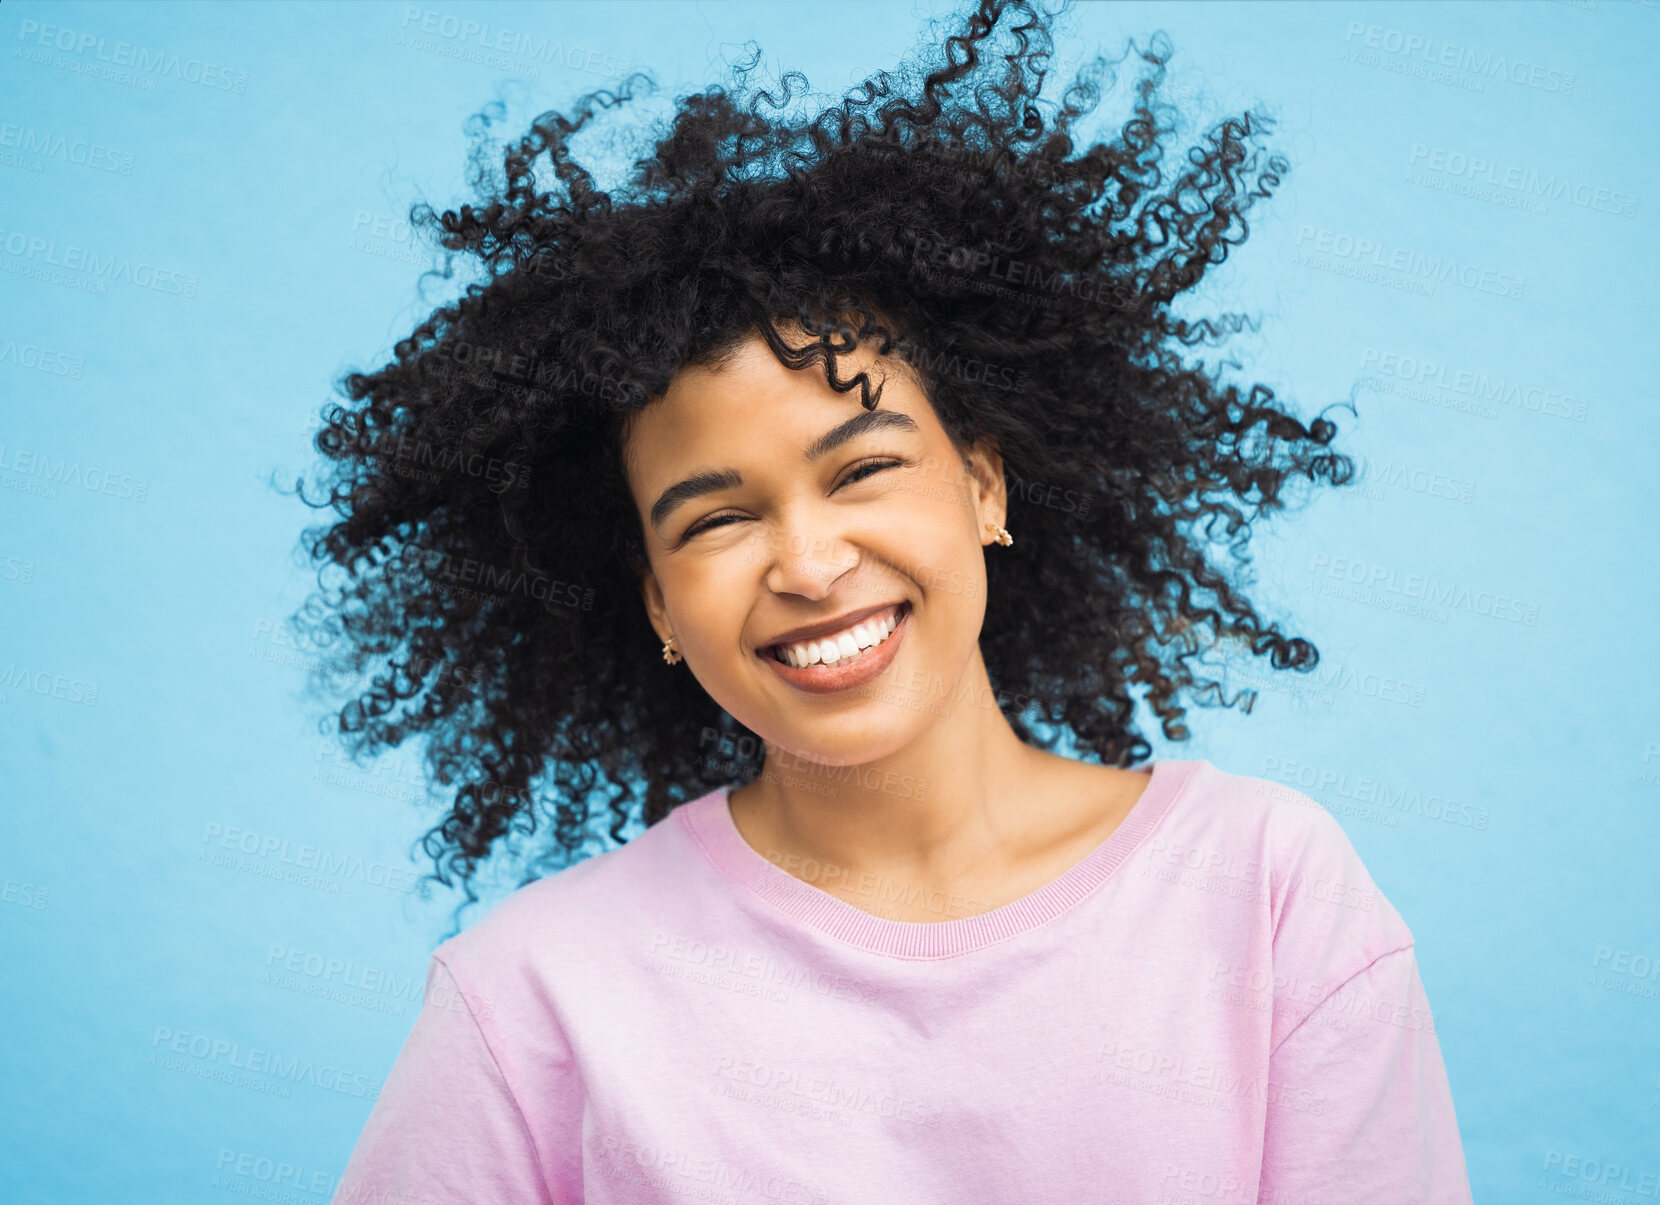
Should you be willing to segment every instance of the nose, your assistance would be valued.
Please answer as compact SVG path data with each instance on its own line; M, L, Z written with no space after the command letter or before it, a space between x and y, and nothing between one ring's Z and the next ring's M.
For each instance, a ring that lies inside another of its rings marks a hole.
M776 594L794 594L814 600L826 597L838 579L858 566L860 557L851 545L822 531L810 532L799 527L786 532L756 533L750 555L766 563L765 584Z

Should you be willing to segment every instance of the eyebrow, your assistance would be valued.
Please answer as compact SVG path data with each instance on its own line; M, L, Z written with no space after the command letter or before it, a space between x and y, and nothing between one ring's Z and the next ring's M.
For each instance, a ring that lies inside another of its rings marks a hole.
M862 412L820 435L804 451L804 460L810 465L858 436L886 428L917 432L919 427L911 417L899 411L877 409ZM706 494L742 485L742 474L735 469L727 468L696 473L666 488L652 505L649 518L652 526L657 527L681 504Z

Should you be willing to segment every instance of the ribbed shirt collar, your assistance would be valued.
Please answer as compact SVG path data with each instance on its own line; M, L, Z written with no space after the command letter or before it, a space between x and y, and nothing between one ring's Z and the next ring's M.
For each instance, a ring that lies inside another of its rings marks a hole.
M1160 759L1150 762L1151 779L1125 819L1103 843L1061 875L1026 896L985 913L937 922L909 922L877 917L789 873L748 845L730 815L728 796L737 784L731 782L674 809L685 829L719 871L790 916L848 944L877 954L910 959L945 958L977 950L1022 934L1064 914L1102 885L1159 824L1200 763Z

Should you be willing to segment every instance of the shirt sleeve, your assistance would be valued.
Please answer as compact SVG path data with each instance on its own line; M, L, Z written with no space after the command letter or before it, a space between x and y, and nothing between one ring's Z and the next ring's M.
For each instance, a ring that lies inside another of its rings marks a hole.
M474 1013L480 1003L462 991L446 963L435 953L430 960L423 1006L356 1143L331 1205L362 1205L392 1200L405 1205L557 1205L544 1177L526 1120Z
M1470 1205L1472 1198L1448 1080L1412 946L1384 954L1335 989L1280 1041L1271 1056L1260 1205L1301 1205L1341 1200L1349 1205Z

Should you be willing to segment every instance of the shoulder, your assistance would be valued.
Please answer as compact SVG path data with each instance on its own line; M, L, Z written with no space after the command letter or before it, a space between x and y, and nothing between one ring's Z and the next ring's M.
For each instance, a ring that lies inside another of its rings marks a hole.
M1353 881L1342 893L1351 906L1370 911L1368 901L1379 894L1343 824L1314 798L1288 785L1262 777L1220 769L1205 759L1173 763L1182 776L1172 801L1169 832L1210 841L1218 849L1204 851L1213 860L1217 853L1242 850L1255 852L1275 879L1295 880L1300 888L1337 876Z
M1233 893L1256 909L1259 941L1273 968L1274 1024L1276 1042L1330 992L1388 955L1413 951L1414 939L1407 924L1369 872L1344 827L1327 809L1301 790L1262 777L1225 771L1203 760L1177 764L1187 774L1164 820L1147 844L1163 836L1167 846L1153 856L1183 859L1184 872L1231 876L1230 885L1249 883L1252 890Z
M1259 833L1269 842L1289 853L1306 850L1331 852L1353 847L1342 827L1330 812L1307 794L1271 779L1223 769L1204 759L1171 762L1173 770L1180 775L1177 803L1184 812L1203 820L1204 824L1236 834Z
M475 983L503 980L530 963L547 964L591 950L619 937L647 908L647 898L680 892L688 875L699 871L702 854L687 831L687 809L706 807L720 796L717 790L681 804L656 823L616 847L592 855L557 872L517 888L492 905L465 930L440 944L434 954L460 980Z
M1319 802L1300 790L1262 777L1223 770L1204 760L1175 763L1184 776L1165 822L1147 843L1166 861L1176 857L1189 869L1219 868L1225 875L1247 875L1261 886L1260 898L1267 908L1277 943L1343 939L1355 945L1353 956L1364 962L1414 943L1409 927L1373 878L1343 825Z

